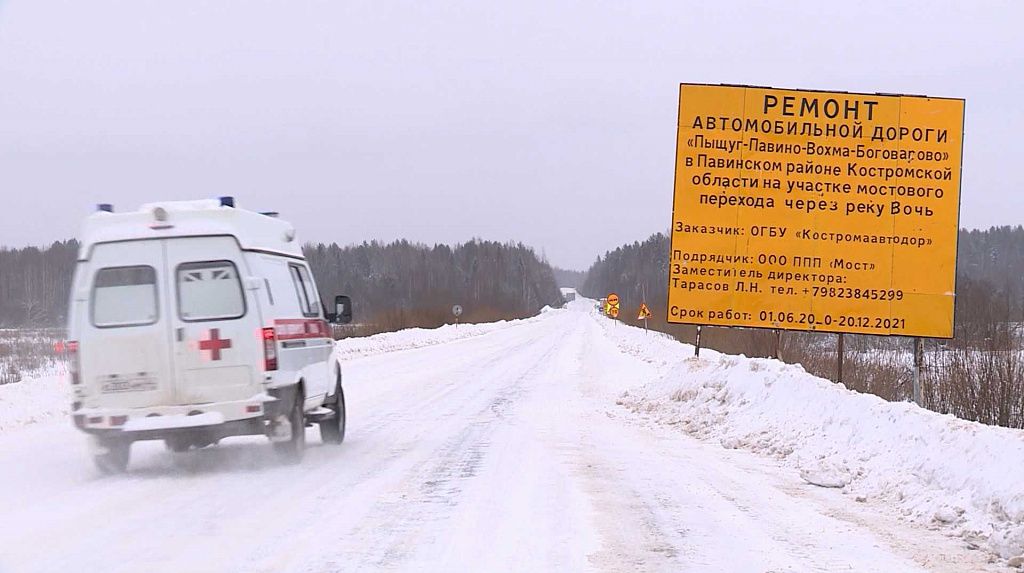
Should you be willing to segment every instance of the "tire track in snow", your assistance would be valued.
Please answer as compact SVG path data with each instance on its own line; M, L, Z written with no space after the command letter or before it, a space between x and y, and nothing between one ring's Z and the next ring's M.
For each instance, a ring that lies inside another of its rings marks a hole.
M356 425L351 445L348 437L339 454L369 463L359 468L357 473L340 472L333 481L318 488L320 503L302 511L304 518L294 520L282 529L291 537L302 540L289 554L278 554L271 546L248 559L246 568L238 570L275 571L300 567L306 570L317 570L316 566L298 564L323 561L323 555L337 553L336 544L349 545L366 529L364 523L381 511L380 498L392 498L394 491L410 480L409 475L435 454L431 446L435 434L459 419L466 405L486 398L490 390L484 383L466 384L479 369L481 360L488 364L498 364L510 351L519 352L534 343L530 338L510 345L506 340L513 331L518 338L523 333L509 329L501 336L490 337L496 333L456 341L443 346L458 348L469 344L468 360L456 364L436 365L425 371L420 349L399 351L397 357L388 356L384 363L397 379L403 379L413 372L419 384L402 383L375 393L363 405L371 419L366 424ZM310 523L322 520L330 522L338 493L346 498L362 500L357 507L345 507L349 513L330 537L305 532ZM348 570L356 563L363 563L367 543L359 543L356 551L347 552L342 560L331 559L329 563L345 563L341 569ZM353 387L376 382L362 377L356 364L349 364L351 371L347 376ZM489 339L487 352L481 354L479 346ZM378 364L378 359L362 359L368 364ZM332 460L330 465L344 465L344 460ZM380 406L383 416L371 410ZM433 345L423 350L428 352L440 345ZM380 531L369 531L373 535L380 536ZM315 476L324 472L310 472ZM375 447L382 446L385 453Z
M368 516L369 520L350 533L361 540L358 544L366 548L357 555L347 555L359 559L357 568L398 568L421 547L430 542L431 526L444 520L448 512L460 503L465 481L475 479L491 446L490 436L496 424L508 423L506 416L524 390L524 386L544 364L557 345L550 344L537 362L517 364L515 368L501 374L501 385L492 385L496 381L484 379L486 389L494 395L466 419L467 425L460 431L444 440L436 450L407 473L401 484L377 502ZM519 345L506 355L519 354L533 356L537 354L525 351L530 347L547 343L551 335L539 340L531 340ZM309 571L327 571L331 569L313 567ZM331 559L336 563L345 559ZM386 536L380 536L381 531L387 532Z

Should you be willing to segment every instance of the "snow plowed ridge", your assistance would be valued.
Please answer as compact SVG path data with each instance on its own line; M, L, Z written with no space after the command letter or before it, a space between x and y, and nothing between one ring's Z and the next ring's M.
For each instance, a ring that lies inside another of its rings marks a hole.
M798 471L806 482L839 489L853 497L895 505L903 516L918 523L949 526L971 544L985 544L1005 559L1024 553L1024 492L1018 472L1007 469L1024 467L1024 431L988 426L925 410L908 403L889 403L873 395L861 394L807 373L801 367L765 359L752 359L703 350L699 359L692 358L693 347L662 336L645 336L642 329L626 328L601 320L605 333L625 352L640 357L657 368L660 377L645 386L624 392L618 402L641 416L731 449L738 448L773 456Z

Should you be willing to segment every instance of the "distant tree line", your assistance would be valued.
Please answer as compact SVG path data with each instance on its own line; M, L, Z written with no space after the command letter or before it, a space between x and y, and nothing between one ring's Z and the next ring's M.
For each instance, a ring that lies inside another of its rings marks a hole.
M79 245L75 240L54 242L50 247L40 248L32 246L18 249L0 248L0 327L47 326L62 326L65 320L73 270Z
M923 374L923 397L926 408L985 423L1024 428L1024 270L1024 226L1001 226L983 230L960 230L958 246L957 283L954 341L926 341L925 370ZM692 343L695 327L671 324L665 322L668 278L669 237L658 232L643 241L624 245L597 258L579 292L595 299L613 291L620 296L623 310L619 317L634 323L636 306L644 299L654 314L650 326ZM889 400L908 400L911 395L911 376L906 355L911 345L905 339L869 336L848 336L843 382L850 388L879 395ZM836 361L834 346L835 335L816 333L785 333L780 358L801 364L809 371L825 378L834 378ZM725 352L758 357L770 356L776 348L772 331L736 328L704 328L701 344Z
M560 306L563 301L550 266L538 258L532 249L522 244L475 240L452 247L439 244L431 247L402 240L390 243L370 242L348 246L318 244L305 246L304 251L327 305L335 294L347 294L352 297L357 322L366 324L373 330L390 330L412 326L430 327L454 321L451 308L457 304L464 308L461 321L476 322L532 316L545 306Z
M1024 320L1024 225L992 227L986 230L960 230L958 244L957 287L958 297L965 296L965 287L984 291L983 298L992 298L997 306L1005 310L1007 319L1018 321ZM958 324L963 318L965 326L970 316L957 316Z
M545 305L557 306L563 302L550 266L539 259L531 249L521 244L475 240L453 247L442 245L429 246L401 241L386 243L372 242L342 247L336 244L304 245L304 250L326 303L330 304L334 294L349 294L353 298L357 321L379 330L416 326L434 326L452 321L451 308L457 303L464 308L463 321L480 321L523 317L535 314ZM78 242L71 240L55 243L45 248L0 249L0 327L40 327L64 325Z
M587 276L586 271L581 271L565 269L554 266L552 266L556 282L559 287L573 288L577 289L581 287Z
M618 294L624 311L637 307L645 300L655 316L663 316L667 294L670 245L668 236L662 233L655 233L643 241L638 241L621 246L598 257L589 269L579 291L583 295L592 298L600 298L611 292Z

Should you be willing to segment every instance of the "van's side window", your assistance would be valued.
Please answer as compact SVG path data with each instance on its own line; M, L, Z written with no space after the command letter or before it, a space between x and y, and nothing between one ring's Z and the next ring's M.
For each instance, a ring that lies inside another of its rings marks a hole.
M176 278L178 297L178 310L180 318L185 321L200 321L233 319L242 317L246 312L243 290L237 269L231 261L189 262L179 265L176 270Z
M95 274L92 294L91 319L94 326L101 327L116 327L139 326L155 323L158 318L158 305L155 269L149 266L104 267Z
M299 265L290 264L289 267L299 301L303 316L308 317L318 317L320 314L320 306L313 285L306 268Z

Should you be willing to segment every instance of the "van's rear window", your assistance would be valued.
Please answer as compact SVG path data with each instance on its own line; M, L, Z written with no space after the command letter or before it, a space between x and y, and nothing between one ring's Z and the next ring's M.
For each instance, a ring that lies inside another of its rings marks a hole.
M156 276L154 268L147 266L104 267L96 273L93 284L91 317L93 325L100 327L121 327L151 324L157 321L158 315Z
M178 309L180 318L185 321L224 320L238 318L245 314L245 304L241 282L235 265L230 261L210 261L206 262L183 263L177 267L176 276L178 296Z

